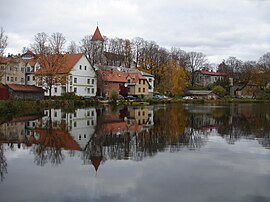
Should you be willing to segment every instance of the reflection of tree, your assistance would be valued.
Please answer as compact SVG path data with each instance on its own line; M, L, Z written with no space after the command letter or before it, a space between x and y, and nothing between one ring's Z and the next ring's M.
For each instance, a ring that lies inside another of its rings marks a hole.
M3 181L5 177L4 176L6 173L7 175L7 163L6 158L4 154L4 145L2 144L0 144L0 173L1 181Z
M67 143L64 141L68 140L64 137L69 136L69 135L66 128L67 128L63 121L59 124L53 122L51 116L51 110L49 110L49 116L46 124L46 128L38 129L34 131L39 135L39 139L35 141L34 140L35 145L33 145L32 150L35 156L35 161L37 165L44 166L47 162L51 161L51 164L56 165L61 164L64 159L64 155L62 153L62 147Z

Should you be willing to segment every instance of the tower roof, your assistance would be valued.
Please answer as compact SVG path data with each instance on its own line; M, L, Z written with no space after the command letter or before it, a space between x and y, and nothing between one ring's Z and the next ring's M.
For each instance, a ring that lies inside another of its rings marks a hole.
M98 25L95 31L93 36L92 37L91 41L104 41L104 40L101 34Z

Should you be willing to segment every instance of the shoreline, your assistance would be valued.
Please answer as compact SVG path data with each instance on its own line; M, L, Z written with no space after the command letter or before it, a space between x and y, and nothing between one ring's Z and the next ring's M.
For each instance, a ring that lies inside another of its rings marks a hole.
M155 99L137 101L125 100L124 101L120 100L116 102L106 102L94 100L70 100L58 99L36 100L5 100L0 101L0 115L5 117L10 115L17 116L27 114L32 114L39 113L44 110L54 108L61 108L67 111L74 111L78 108L90 107L101 106L105 104L122 106L120 105L131 106L139 106L161 104L179 103L198 104L220 104L243 103L269 103L270 100L266 99L239 98L225 98L217 100L198 100L200 99L188 100L179 99L171 99L153 100Z

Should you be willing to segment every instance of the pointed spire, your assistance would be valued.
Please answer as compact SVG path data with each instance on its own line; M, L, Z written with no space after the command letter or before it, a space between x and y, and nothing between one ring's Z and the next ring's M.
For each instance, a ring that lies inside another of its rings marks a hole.
M100 156L91 156L90 159L92 163L92 164L94 167L96 172L97 172L100 164L102 160L102 157Z
M95 31L93 36L92 37L91 41L104 41L104 40L101 34L98 25Z

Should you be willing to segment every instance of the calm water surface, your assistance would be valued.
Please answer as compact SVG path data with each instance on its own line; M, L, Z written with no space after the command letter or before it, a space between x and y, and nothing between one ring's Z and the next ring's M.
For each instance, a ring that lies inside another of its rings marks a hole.
M143 107L120 107L116 108L104 107L80 109L70 112L59 109L48 110L38 114L15 118L8 120L2 120L0 127L0 201L68 201L137 201L143 202L176 201L190 202L205 201L236 201L251 202L270 201L270 106L263 104L246 104L219 106L215 105L180 105L159 105Z

